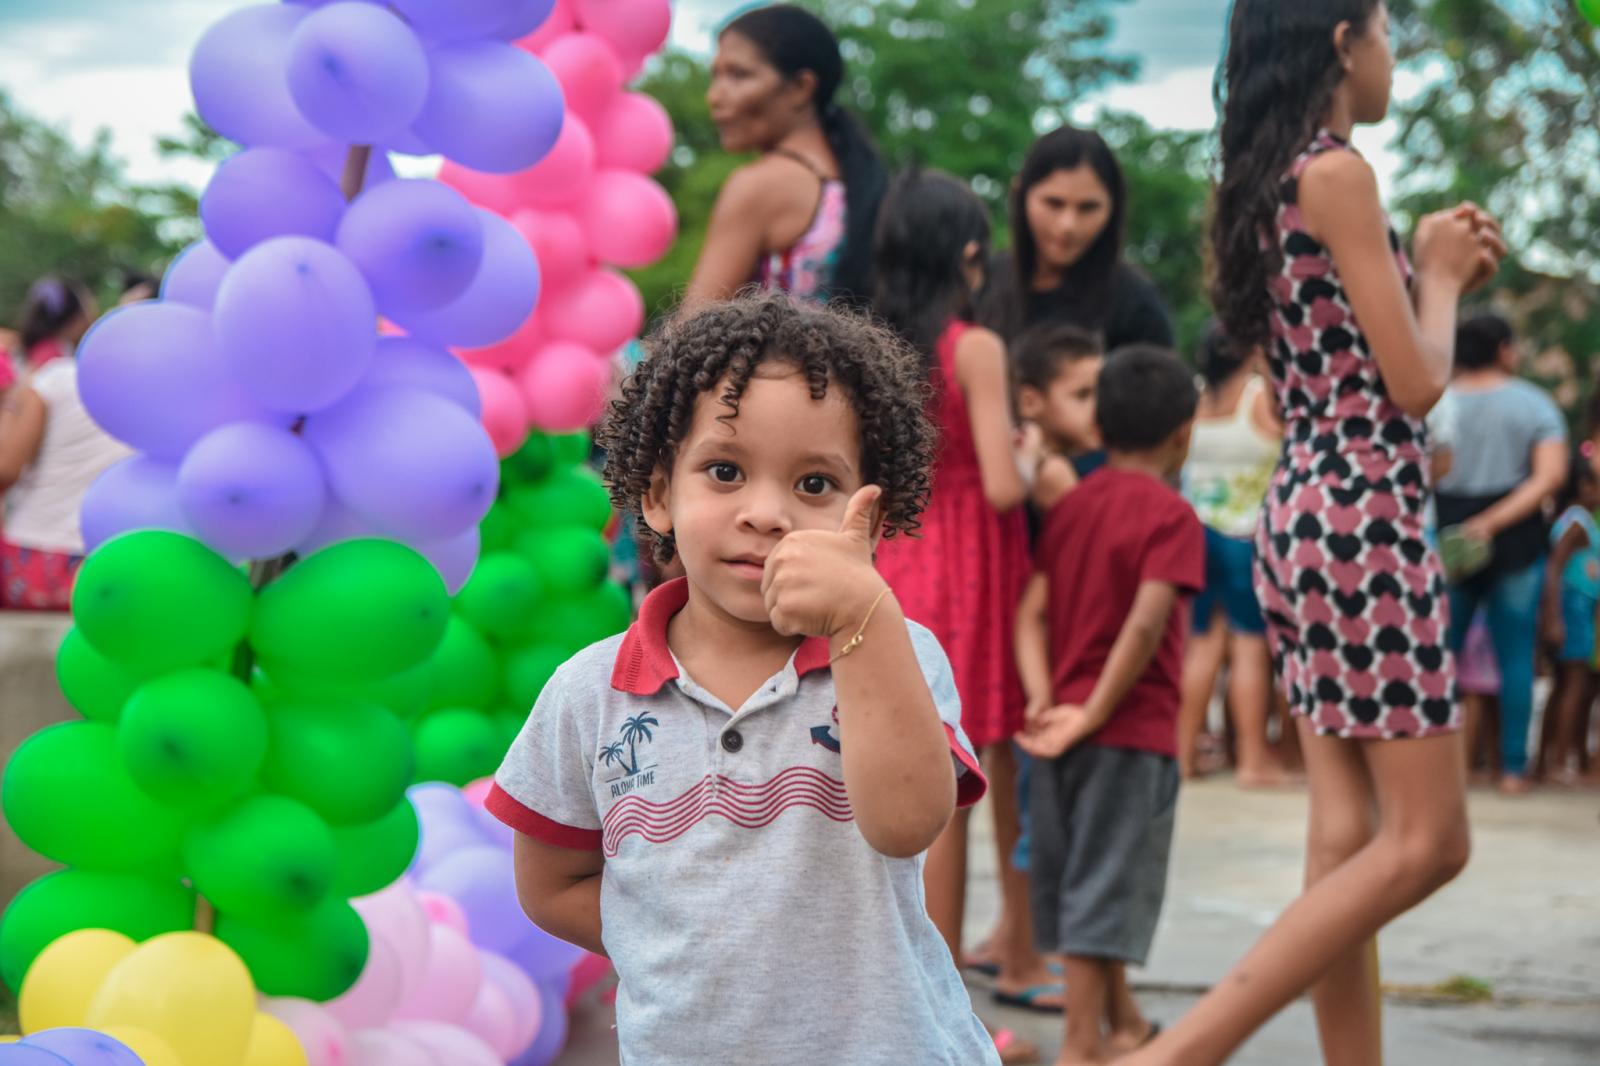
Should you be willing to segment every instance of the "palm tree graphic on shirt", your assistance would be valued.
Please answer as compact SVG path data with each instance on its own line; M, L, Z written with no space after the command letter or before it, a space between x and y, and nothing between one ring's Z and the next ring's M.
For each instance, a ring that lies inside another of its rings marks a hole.
M648 713L627 718L620 729L621 740L629 746L629 764L626 772L631 775L638 772L637 745L640 740L650 743L653 739L651 729L659 726L659 721Z
M623 744L619 741L613 742L602 749L599 755L604 765L610 765L622 762L623 756Z

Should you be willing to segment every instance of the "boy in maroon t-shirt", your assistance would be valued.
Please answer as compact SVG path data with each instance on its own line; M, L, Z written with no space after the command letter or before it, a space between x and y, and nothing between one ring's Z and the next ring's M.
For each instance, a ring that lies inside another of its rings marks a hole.
M1101 1062L1146 1042L1159 1028L1143 1017L1128 988L1124 966L1145 963L1164 894L1179 779L1175 761L1186 598L1201 590L1204 576L1204 529L1191 508L1169 485L1186 458L1197 399L1191 372L1170 351L1133 345L1111 354L1099 376L1095 417L1109 457L1106 466L1089 477L1048 514L1034 574L1019 611L1017 653L1028 701L1028 729L1017 742L1036 759L1029 799L1034 829L1031 875L1034 923L1041 947L1066 955L1066 1039L1057 1065Z

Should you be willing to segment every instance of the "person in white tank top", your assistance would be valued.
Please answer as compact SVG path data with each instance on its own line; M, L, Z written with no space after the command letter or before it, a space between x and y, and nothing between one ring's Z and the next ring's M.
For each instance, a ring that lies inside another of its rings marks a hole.
M1235 727L1238 783L1244 788L1284 784L1290 778L1268 745L1267 720L1272 690L1270 655L1264 636L1264 621L1253 588L1254 532L1281 446L1281 429L1255 353L1241 353L1214 323L1207 329L1197 360L1203 379L1203 390L1183 479L1184 493L1207 528L1207 586L1193 605L1193 633L1186 650L1183 703L1179 721L1179 762L1186 777L1195 775L1198 742L1224 660L1229 664L1227 702Z

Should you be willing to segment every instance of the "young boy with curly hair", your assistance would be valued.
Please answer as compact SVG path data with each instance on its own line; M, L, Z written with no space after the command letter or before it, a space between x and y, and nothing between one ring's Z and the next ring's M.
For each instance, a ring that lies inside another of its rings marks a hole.
M714 305L665 328L624 386L601 431L614 504L650 529L658 558L677 557L687 576L653 590L631 630L581 652L552 676L497 775L488 808L516 831L516 884L526 912L547 932L612 958L620 978L617 1026L623 1061L671 1066L716 1062L994 1064L997 1056L921 898L922 854L961 804L976 802L986 786L959 724L959 705L948 661L931 634L906 619L872 564L878 537L912 530L927 495L934 434L925 414L925 378L915 357L865 320L767 295Z

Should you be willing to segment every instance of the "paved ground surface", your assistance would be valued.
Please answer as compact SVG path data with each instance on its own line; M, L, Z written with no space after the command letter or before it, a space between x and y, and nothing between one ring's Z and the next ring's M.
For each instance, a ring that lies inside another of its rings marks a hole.
M1390 994L1386 1015L1386 1051L1391 1066L1596 1066L1600 1063L1600 794L1542 792L1513 801L1485 792L1471 797L1476 849L1470 867L1458 881L1387 931L1381 946ZM1167 904L1151 965L1135 976L1150 1015L1175 1019L1237 958L1299 889L1305 798L1297 792L1245 793L1219 778L1185 790ZM1243 1066L1297 1066L1319 1062L1310 1007L1301 1001L1270 1023L1232 1061ZM594 1004L578 1017L563 1066L609 1066L617 1062L609 1015ZM1059 1020L993 1007L986 986L972 983L974 1003L988 1021L1014 1029L1053 1055L1059 1039ZM986 838L975 842L968 933L980 937L995 914L994 858ZM1458 977L1485 983L1493 994L1486 1003L1460 1003L1427 993ZM707 1063L716 1063L715 1034L707 1034ZM981 812L976 824L986 834L986 816Z

